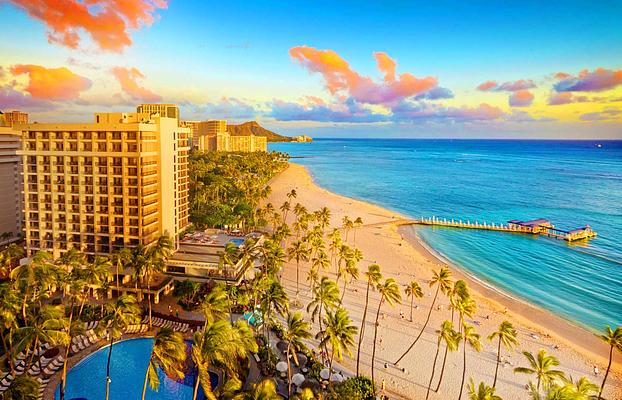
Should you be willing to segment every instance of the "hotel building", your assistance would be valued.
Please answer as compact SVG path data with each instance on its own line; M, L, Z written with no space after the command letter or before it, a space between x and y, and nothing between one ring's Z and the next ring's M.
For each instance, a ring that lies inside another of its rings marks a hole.
M183 120L185 121L181 121L181 126L190 128L191 132L192 144L192 148L194 148L198 147L199 135L198 133L199 129L199 125L200 121L189 121Z
M24 231L26 252L28 256L39 250L49 251L56 257L73 246L89 255L106 255L120 248L151 244L162 234L167 234L177 243L177 237L188 223L188 176L189 128L179 127L178 109L171 105L142 105L137 108L147 112L131 113L96 113L94 123L59 124L55 123L17 125L15 129L21 131L21 149L18 153L22 162Z
M0 186L2 189L0 192L0 245L18 239L22 233L21 220L21 211L22 207L21 200L21 158L16 154L20 147L20 136L19 132L15 131L10 127L0 126Z
M199 151L206 152L220 151L231 152L244 152L267 151L267 138L262 136L253 135L235 136L230 134L227 130L227 122L224 120L209 120L198 123L198 139L197 147Z
M137 113L159 114L162 117L168 118L172 118L180 120L180 114L178 106L173 104L142 104L137 107Z
M28 114L23 112L17 111L4 112L0 111L0 126L6 126L10 127L16 124L28 124Z

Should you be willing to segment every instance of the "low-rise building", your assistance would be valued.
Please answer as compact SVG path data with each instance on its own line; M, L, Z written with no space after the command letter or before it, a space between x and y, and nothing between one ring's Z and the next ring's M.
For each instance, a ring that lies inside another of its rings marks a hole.
M22 229L22 207L21 194L22 190L21 177L21 159L16 152L21 148L20 137L20 132L16 131L9 127L0 127L0 186L3 190L0 190L0 244L6 243L17 240L21 237Z

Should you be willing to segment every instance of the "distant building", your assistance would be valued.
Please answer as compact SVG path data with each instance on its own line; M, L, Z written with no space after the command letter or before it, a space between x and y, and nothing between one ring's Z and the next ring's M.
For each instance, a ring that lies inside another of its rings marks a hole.
M311 142L314 140L310 137L305 135L301 135L299 136L292 137L295 142Z
M180 114L178 106L173 104L142 104L137 107L137 113L141 113L158 114L162 117L168 118L172 118L180 120Z
M0 190L0 244L15 240L19 238L21 234L21 214L22 210L21 193L22 189L21 180L21 159L16 153L21 148L20 139L20 132L16 131L9 127L0 127L0 186L3 190Z
M267 151L267 138L263 136L252 135L231 135L227 130L227 122L224 120L209 120L198 123L198 142L197 147L199 151L208 152L218 151L233 152L244 152Z
M6 127L10 127L14 125L21 124L27 124L29 116L25 113L19 111L15 111L5 112L0 111L0 126Z
M200 121L189 121L183 120L185 121L181 121L181 126L190 128L191 132L192 144L191 148L196 148L198 147L199 137L199 125Z
M28 257L39 250L50 251L56 257L71 248L76 248L89 255L106 255L121 248L153 243L159 236L166 233L177 243L178 234L188 225L188 128L180 127L178 119L154 115L152 111L144 113L95 113L95 123L45 123L21 125L21 149L17 154L21 156L23 185L25 246Z

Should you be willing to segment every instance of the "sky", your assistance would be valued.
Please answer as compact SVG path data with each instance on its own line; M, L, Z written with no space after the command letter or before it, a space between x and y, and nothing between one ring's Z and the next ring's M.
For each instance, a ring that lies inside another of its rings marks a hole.
M298 1L90 0L0 0L3 39L0 43L0 110L21 110L29 113L32 122L91 122L93 112L134 111L136 104L159 102L179 104L184 120L227 119L232 123L254 120L277 132L290 135L305 134L315 137L491 138L622 139L622 4L618 1L545 2L539 1L397 1L387 2L302 0Z

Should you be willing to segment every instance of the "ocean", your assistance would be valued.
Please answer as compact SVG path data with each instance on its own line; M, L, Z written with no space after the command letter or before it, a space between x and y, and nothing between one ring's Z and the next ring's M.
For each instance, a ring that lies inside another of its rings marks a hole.
M592 331L599 332L607 325L622 326L622 141L540 141L494 140L318 139L311 143L271 143L270 150L284 151L295 157L291 161L307 166L318 185L337 193L371 202L413 218L433 216L491 223L504 223L512 219L526 220L545 217L559 229L573 229L589 224L599 236L588 242L569 243L551 238L497 232L424 227L414 228L421 239L431 248L473 277L509 295L548 310Z

